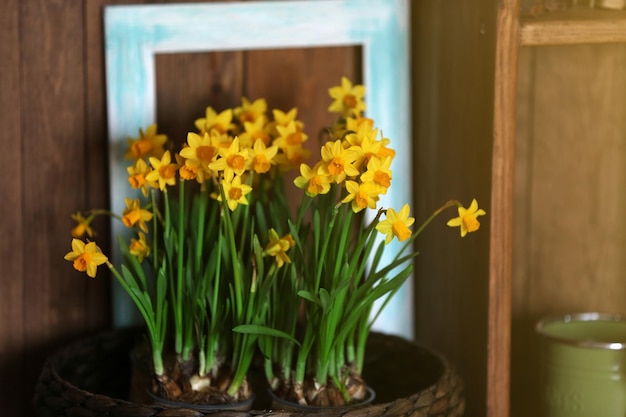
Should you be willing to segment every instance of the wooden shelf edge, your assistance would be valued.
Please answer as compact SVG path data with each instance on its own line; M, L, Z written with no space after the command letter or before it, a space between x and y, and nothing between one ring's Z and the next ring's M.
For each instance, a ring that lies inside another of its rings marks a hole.
M563 45L601 43L626 43L626 12L614 12L592 11L583 12L577 10L549 14L538 18L525 18L521 21L520 30L520 46Z

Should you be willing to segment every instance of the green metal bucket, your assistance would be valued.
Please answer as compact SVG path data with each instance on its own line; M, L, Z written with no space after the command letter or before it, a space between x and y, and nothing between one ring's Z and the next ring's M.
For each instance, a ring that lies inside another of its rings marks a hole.
M626 320L618 315L595 313L581 313L543 319L537 323L536 330L542 339L542 384L543 394L542 405L543 417L626 417Z

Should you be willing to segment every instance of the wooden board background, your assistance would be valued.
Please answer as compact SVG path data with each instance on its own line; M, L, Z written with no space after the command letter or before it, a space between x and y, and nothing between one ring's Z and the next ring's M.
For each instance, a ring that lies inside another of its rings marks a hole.
M69 341L111 327L109 279L103 272L94 281L74 271L62 257L69 249L70 213L81 208L108 207L107 139L102 27L102 7L106 4L148 3L134 0L1 0L0 9L0 139L4 157L0 167L0 195L3 203L0 220L0 397L0 415L28 415L35 382L45 357ZM476 196L484 208L489 209L490 192L495 28L495 0L472 2L456 0L447 2L429 1L412 2L413 97L416 218L423 219L448 198L459 198L466 203ZM336 84L342 74L359 80L360 51L356 48L316 48L295 50L162 55L157 58L157 119L162 129L183 138L191 121L210 103L216 108L235 105L243 93L251 98L266 97L271 107L297 107L311 133L328 123L328 114L318 110L327 106L326 87ZM444 353L457 367L466 381L467 415L486 416L489 220L484 220L482 232L461 240L456 231L445 227L446 216L419 239L418 248L421 252L416 269L416 339ZM109 245L106 221L98 226L101 246Z
M512 327L512 383L511 416L538 415L539 375L539 340L534 331L534 325L542 316L577 312L594 311L626 314L626 163L626 48L623 44L522 47L519 61L515 188Z
M494 96L496 4L490 0L473 1L456 0L452 1L413 1L414 47L413 92L415 115L415 194L418 219L424 219L448 199L458 199L467 205L475 197L489 213L491 192L491 166L493 135L493 104ZM444 224L457 213L453 210L446 212L427 228L416 244L420 254L416 260L416 336L419 341L442 352L456 365L466 384L466 416L486 416L488 405L493 399L487 399L487 382L489 279L489 216L480 219L481 230L460 240L458 230L452 230Z

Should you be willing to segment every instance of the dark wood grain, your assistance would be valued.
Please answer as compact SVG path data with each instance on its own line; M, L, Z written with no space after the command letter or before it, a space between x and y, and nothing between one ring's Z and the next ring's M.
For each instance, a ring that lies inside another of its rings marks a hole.
M414 59L413 82L415 144L414 149L414 216L418 225L446 201L457 198L467 207L474 197L487 212L487 216L479 218L481 226L480 230L461 239L458 232L446 226L447 220L458 215L454 209L445 212L432 223L416 241L416 248L420 253L415 262L415 315L416 339L439 350L458 366L467 383L466 416L499 416L487 412L488 323L490 222L496 214L491 212L491 164L493 133L493 91L495 48L495 6L489 0L469 3L463 1L441 2L412 2Z
M84 86L85 113L83 138L85 149L85 194L84 207L88 209L96 207L110 207L109 191L108 152L105 87L105 72L103 48L104 43L103 20L103 7L107 2L103 0L90 0L84 2L84 36L85 40L84 61L85 82ZM86 311L87 328L97 330L107 328L111 325L111 311L110 282L112 278L106 269L102 268L98 275L99 279L89 282L85 296L89 301L89 307ZM106 217L94 221L94 228L97 232L97 244L107 252L111 243L109 221Z
M205 110L209 105L218 111L239 105L242 93L243 77L243 51L226 52L218 51L216 52L165 54L157 54L156 59L157 122L160 131L168 135L171 141L176 144L176 150L186 141L188 131L196 131L194 121L205 116Z
M24 340L27 351L24 375L25 381L32 381L38 374L45 358L56 346L88 330L87 321L89 302L86 293L91 282L82 275L75 272L63 257L70 247L71 213L85 205L88 186L85 173L88 168L86 164L87 149L84 139L85 110L83 12L83 4L72 1L57 1L31 0L20 4L20 22L21 74L23 123L21 139L23 154L23 252L29 256L24 263L22 278L25 284L23 301L24 317Z
M24 243L22 229L22 192L23 188L22 163L20 104L19 0L9 0L0 2L0 123L0 145L3 150L3 157L0 166L0 194L2 201L0 228L0 315L0 372L3 389L0 395L0 415L20 415L21 405L27 397L19 383L7 383L3 381L19 381L24 366L23 297L26 285L23 276L24 253L22 249Z

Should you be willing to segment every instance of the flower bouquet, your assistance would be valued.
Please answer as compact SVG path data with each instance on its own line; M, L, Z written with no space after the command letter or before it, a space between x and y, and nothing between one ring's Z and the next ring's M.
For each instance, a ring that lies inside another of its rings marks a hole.
M74 214L72 250L64 257L93 279L98 266L106 263L144 318L151 354L152 392L166 399L196 403L236 403L252 396L248 373L257 363L274 395L304 405L333 406L359 403L367 398L368 390L362 376L365 344L376 316L412 273L413 242L423 229L446 208L456 207L459 215L447 223L460 228L461 236L479 229L477 217L485 214L474 199L466 210L457 200L444 203L414 231L408 203L399 209L376 207L391 185L394 153L391 144L365 115L364 88L343 77L340 85L329 89L332 100L329 109L337 117L320 135L320 157L313 165L305 162L311 156L303 145L308 138L294 108L286 112L274 110L269 118L265 99L243 100L239 107L218 112L208 106L205 117L195 120L196 131L188 133L187 141L176 154L154 124L139 132L139 137L129 139L128 157L135 162L128 167L128 181L138 195L126 199L126 209L120 214L97 210ZM92 220L103 213L121 221L135 235L118 237L123 263L114 266L93 240L80 240L85 235L93 239ZM382 261L387 244L395 237L404 244L390 262ZM300 169L292 190L283 183L285 171ZM290 203L294 194L300 201L294 209ZM381 307L374 312L375 301L382 300ZM363 216L370 209L374 216Z

